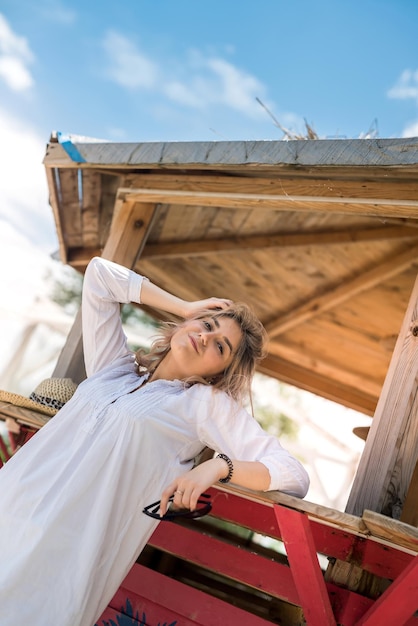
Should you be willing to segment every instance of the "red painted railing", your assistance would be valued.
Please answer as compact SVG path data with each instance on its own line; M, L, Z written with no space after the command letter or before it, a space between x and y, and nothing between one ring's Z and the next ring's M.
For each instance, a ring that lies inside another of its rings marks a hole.
M277 557L255 550L253 542L249 549L237 541L233 542L207 530L200 522L184 524L165 522L160 524L150 539L149 546L182 561L192 568L223 578L226 588L234 587L246 590L249 608L244 609L233 597L215 597L208 588L199 588L199 580L177 581L175 570L167 574L136 563L97 624L102 625L118 624L117 616L123 606L126 624L189 626L199 624L203 626L259 626L283 622L270 615L251 610L251 597L261 593L274 600L286 603L291 607L301 607L298 618L289 617L286 626L300 623L301 613L308 626L418 626L418 619L412 616L418 608L418 558L413 551L381 541L367 534L340 527L312 517L305 512L279 504L245 498L238 494L214 487L211 491L214 517L282 541L287 557L277 552ZM318 554L356 564L365 571L393 582L377 601L352 590L325 581L318 559Z

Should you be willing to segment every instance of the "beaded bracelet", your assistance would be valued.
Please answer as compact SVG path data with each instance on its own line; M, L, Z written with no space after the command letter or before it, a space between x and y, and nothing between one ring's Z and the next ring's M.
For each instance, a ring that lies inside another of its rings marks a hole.
M221 478L220 477L219 482L223 483L227 483L231 480L233 473L233 464L230 458L226 455L222 453L218 454L218 458L220 458L227 462L228 468L228 473L226 477L225 478Z

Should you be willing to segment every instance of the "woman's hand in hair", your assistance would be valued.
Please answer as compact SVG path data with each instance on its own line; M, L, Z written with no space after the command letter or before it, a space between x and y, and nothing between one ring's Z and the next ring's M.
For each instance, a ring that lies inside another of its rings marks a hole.
M194 301L186 301L162 289L155 285L150 281L146 280L142 284L140 297L141 303L160 310L188 319L205 309L220 310L227 308L232 304L232 300L221 298L211 298Z
M185 302L184 309L184 318L187 319L191 318L197 314L201 311L209 309L215 311L227 309L233 302L229 299L212 297L206 299L195 301L189 302Z

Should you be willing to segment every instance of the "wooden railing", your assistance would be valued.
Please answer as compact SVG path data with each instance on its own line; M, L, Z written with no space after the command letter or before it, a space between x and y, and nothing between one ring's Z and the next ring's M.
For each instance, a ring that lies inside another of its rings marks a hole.
M116 624L145 624L149 626L189 626L197 624L204 626L258 626L272 624L322 626L385 626L418 625L414 613L418 608L418 530L401 522L367 511L361 518L275 492L264 494L228 486L211 488L213 507L211 515L196 521L164 522L159 525L144 551L98 622L99 626L112 626ZM379 581L379 598L358 588L357 578L337 582L327 579L327 564L336 560L351 565L356 571L365 572Z

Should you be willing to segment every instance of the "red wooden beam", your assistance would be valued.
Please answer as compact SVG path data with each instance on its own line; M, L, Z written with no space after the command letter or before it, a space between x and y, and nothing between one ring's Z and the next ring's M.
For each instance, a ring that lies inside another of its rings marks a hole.
M217 538L206 535L200 531L184 527L178 524L169 524L165 523L159 525L149 540L149 545L176 556L180 558L253 587L264 591L272 596L299 606L300 602L290 568L283 564L239 547L233 546ZM337 586L327 581L326 587L337 622L346 626L356 626L358 620L369 608L373 604L372 600L352 591Z
M418 608L418 557L417 555L404 571L389 587L366 613L359 622L357 626L398 626L402 626L408 622L411 617Z
M223 626L227 625L252 626L271 626L271 622L194 588L138 564L135 564L124 580L114 599L110 602L110 607L116 610L125 602L126 596L130 598L135 612L146 612L147 622L153 626L162 620L168 620L168 615L173 615L172 620L178 616L182 617L177 626L191 626L197 624L201 626Z
M323 576L319 563L308 519L303 513L275 504L274 509L286 550L293 577L299 596L305 619L309 626L337 626Z
M375 575L392 580L402 573L414 556L400 548L383 544L369 536L359 536L347 530L312 519L309 522L317 553L354 563L363 569ZM213 506L212 514L217 518L229 521L251 529L257 532L277 539L281 539L272 506L249 500L237 495L212 488L210 492L212 496Z
M263 591L268 594L296 605L300 605L298 596L291 572L288 566L209 536L202 533L176 524L160 524L154 532L149 541L150 545L214 572L218 572L224 576Z

